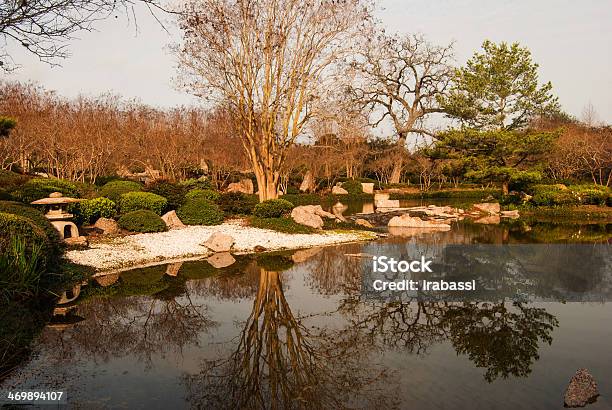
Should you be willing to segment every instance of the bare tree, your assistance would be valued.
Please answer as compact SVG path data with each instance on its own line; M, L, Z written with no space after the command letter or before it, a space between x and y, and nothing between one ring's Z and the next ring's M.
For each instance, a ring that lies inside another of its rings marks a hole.
M362 0L351 0L343 2L312 0L192 0L187 3L181 25L184 32L184 41L178 53L188 89L198 95L222 101L226 104L237 122L244 149L250 161L258 183L260 200L276 198L282 167L289 147L293 145L307 123L316 113L314 103L320 94L333 85L330 74L332 66L349 50L353 34L368 21L369 9Z
M67 43L75 33L82 30L91 31L95 22L105 18L122 7L126 12L134 13L133 6L138 3L145 4L152 13L156 10L168 11L162 7L161 0L1 0L0 5L0 38L3 42L0 46L0 66L6 70L14 68L13 61L6 48L8 44L12 42L22 46L42 61L52 63L58 58L68 57Z
M390 179L390 183L399 183L405 155L405 146L408 135L412 133L418 134L433 135L432 131L426 128L423 120L430 114L443 112L438 103L438 99L446 90L451 79L452 44L442 47L433 45L418 35L393 37L381 33L376 41L372 41L351 66L360 74L361 80L352 86L353 96L365 106L371 108L374 115L374 126L381 124L386 118L390 118L398 138L394 169Z

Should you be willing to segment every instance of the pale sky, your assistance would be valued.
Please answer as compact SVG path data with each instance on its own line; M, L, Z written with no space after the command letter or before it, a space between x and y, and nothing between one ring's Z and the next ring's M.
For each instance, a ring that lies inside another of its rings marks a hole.
M389 31L424 34L431 42L443 44L454 40L457 63L461 64L479 48L483 40L518 42L531 49L535 61L540 64L540 80L551 81L564 109L579 118L585 106L591 102L602 121L612 124L612 1L608 0L471 0L383 0L378 15ZM110 92L148 104L161 107L200 103L196 98L175 89L173 79L176 75L176 63L167 46L179 39L179 30L171 28L171 35L165 32L145 9L138 13L138 34L133 23L120 16L97 24L97 32L77 34L79 38L70 43L71 58L60 61L61 67L50 67L16 47L10 50L16 62L22 67L12 74L0 74L3 79L36 82L65 96L72 97L79 94L94 95Z

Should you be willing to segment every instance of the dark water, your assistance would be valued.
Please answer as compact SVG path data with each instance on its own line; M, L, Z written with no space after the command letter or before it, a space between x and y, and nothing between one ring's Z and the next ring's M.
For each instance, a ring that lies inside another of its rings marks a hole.
M610 287L612 272L578 272L573 276L555 275L533 279L528 296L546 296L547 302L520 303L502 296L483 302L456 303L430 302L385 303L361 298L361 278L372 261L346 254L396 255L454 244L488 243L495 244L572 242L607 244L612 236L611 225L568 225L511 223L500 225L477 225L461 221L450 232L423 233L362 244L352 244L283 254L244 256L228 269L214 270L206 261L182 263L176 277L165 273L176 272L179 266L161 266L125 272L110 286L88 285L73 310L46 328L36 344L33 358L1 385L0 389L66 389L72 408L313 408L518 409L563 408L563 392L577 368L587 367L598 382L601 396L591 409L612 408L612 304L603 302L566 303L562 295Z

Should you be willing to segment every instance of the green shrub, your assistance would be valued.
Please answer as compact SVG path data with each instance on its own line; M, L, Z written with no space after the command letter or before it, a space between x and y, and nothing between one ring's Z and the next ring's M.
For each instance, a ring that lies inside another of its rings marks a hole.
M253 215L260 218L278 218L290 212L294 207L293 203L283 199L272 199L256 204L253 210Z
M258 197L255 195L250 195L237 192L233 192L229 193L222 193L217 201L217 203L226 215L249 215L252 213L253 209L258 202Z
M118 225L122 228L134 232L148 233L155 232L162 232L168 230L166 225L159 215L152 211L148 210L137 210L125 214L119 218Z
M0 252L10 259L10 254L13 243L16 239L23 242L25 247L24 252L26 256L31 257L35 256L37 260L40 260L40 266L45 267L54 259L54 251L51 243L44 230L37 225L31 220L25 217L8 213L0 212Z
M250 225L255 228L266 229L287 233L305 234L317 232L316 229L296 223L292 218L264 218L250 217Z
M124 214L127 213L138 210L149 210L161 215L167 206L168 202L165 198L156 194L148 192L130 192L121 195L119 203L120 212Z
M510 190L520 191L524 191L529 186L538 183L542 180L542 176L541 172L537 171L522 171L512 175L510 180L509 185Z
M215 225L220 224L223 220L223 213L216 204L205 199L200 198L196 198L187 201L186 203L177 210L177 215L182 222L188 225Z
M34 201L47 197L54 192L59 192L68 197L79 197L80 195L76 186L70 182L52 178L34 178L29 180L24 184L13 192L13 196L22 202L28 204Z
M53 257L59 256L61 252L61 245L59 233L51 223L44 215L42 212L32 206L29 206L18 202L0 201L0 212L20 216L28 219L44 231L46 236L50 243Z
M197 199L195 198L203 199L215 202L220 198L220 194L216 191L209 189L204 189L196 188L189 191L185 196L185 200Z
M296 195L300 194L300 192L299 188L291 185L287 187L286 192L287 190L286 194Z
M142 190L142 185L136 182L132 181L112 181L105 184L100 190L100 195L108 198L117 203L119 202L121 195L131 192L137 192Z
M176 184L170 182L164 181L159 181L146 186L145 191L153 193L166 198L168 202L167 206L169 210L174 210L181 206L185 201L185 196L188 191L188 188L182 185Z
M575 205L579 204L579 200L570 189L563 189L559 186L555 185L535 185L531 187L533 194L532 202L536 205L541 206Z
M363 194L363 190L361 182L354 180L349 180L347 181L342 183L342 188L344 188L347 192L348 190L349 195L359 195Z
M210 190L214 190L214 188L212 184L209 179L197 179L191 178L180 182L179 184L184 187L188 190L197 189Z
M45 256L43 253L43 244L36 242L28 244L27 240L23 238L19 235L15 235L5 241L4 245L0 245L0 302L4 302L31 297L38 294L41 279L45 273Z
M73 210L76 219L79 224L93 224L98 219L102 217L105 218L112 218L116 213L116 203L105 197L100 197L98 198L90 199L82 201L75 206Z
M573 185L568 188L576 194L582 204L598 205L602 206L606 204L607 199L610 194L609 188L604 186L591 184L585 184L581 185Z
M12 191L26 183L29 179L29 177L25 175L18 174L11 171L0 170L0 187L8 192Z
M322 203L323 197L317 194L307 194L303 194L295 195L291 194L283 195L283 199L291 202L294 206L309 205L318 205Z
M11 201L14 199L12 195L7 190L0 188L0 201Z

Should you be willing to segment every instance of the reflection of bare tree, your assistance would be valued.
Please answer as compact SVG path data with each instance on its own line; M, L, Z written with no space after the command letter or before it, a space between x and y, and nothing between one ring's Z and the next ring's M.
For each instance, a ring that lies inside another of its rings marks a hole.
M198 333L214 324L207 318L205 307L194 305L188 295L184 297L163 300L141 297L94 298L78 305L78 315L84 317L86 320L65 331L47 330L43 335L43 346L49 346L49 353L53 359L59 361L74 360L80 357L105 361L115 357L135 356L149 365L153 355L167 353L171 351L180 352L187 344L198 344Z
M380 401L380 397L365 388L374 389L375 383L382 375L378 372L364 369L360 359L367 353L357 341L358 333L350 331L333 331L308 327L303 323L309 319L295 317L283 293L282 275L278 272L268 271L262 268L260 272L259 283L252 310L238 339L238 344L226 360L205 362L202 373L186 377L190 402L194 407L205 408L338 408L355 399L355 393L362 392L363 399Z
M195 295L202 296L213 296L220 299L229 300L234 300L252 298L256 293L258 288L259 270L254 260L249 263L238 273L229 273L188 282L187 286Z
M308 261L309 274L306 278L310 287L317 290L320 294L329 295L350 292L350 293L359 292L361 288L361 278L364 262L370 262L361 258L347 257L343 256L343 253L358 253L362 252L363 244L350 244L339 247L328 247L324 248L310 259Z

